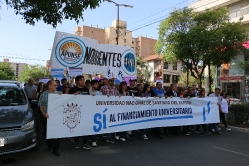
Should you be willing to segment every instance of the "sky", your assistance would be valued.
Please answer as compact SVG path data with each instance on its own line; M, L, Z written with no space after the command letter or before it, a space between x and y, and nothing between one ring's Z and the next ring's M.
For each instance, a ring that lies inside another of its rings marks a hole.
M25 23L21 16L15 14L13 9L5 5L5 0L3 0L1 5L0 14L0 62L6 57L12 62L46 65L46 60L50 60L51 51L53 44L55 33L57 31L72 33L76 27L84 25L102 28L106 27L110 27L113 20L117 19L117 8L113 3L103 2L95 9L88 9L83 12L84 20L81 20L78 24L74 21L70 20L63 20L62 24L58 24L55 30L51 25L44 24L42 21L36 22L35 26L30 25ZM119 15L120 19L127 22L127 29L133 31L131 36L136 37L140 35L150 37L157 39L158 35L158 31L159 21L167 17L174 8L180 8L185 7L190 3L192 3L197 0L152 0L112 0L117 3L135 6L132 8L120 7ZM150 24L154 22L158 22L151 25ZM149 26L144 27L145 25Z

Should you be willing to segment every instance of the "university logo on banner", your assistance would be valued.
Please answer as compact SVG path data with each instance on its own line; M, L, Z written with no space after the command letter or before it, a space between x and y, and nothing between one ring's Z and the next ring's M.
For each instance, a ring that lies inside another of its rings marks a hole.
M133 52L131 51L133 50L126 50L122 55L121 62L123 63L121 64L124 72L129 75L135 75L136 73L136 58Z
M62 66L66 67L71 66L76 67L82 64L84 59L85 51L86 47L85 43L81 40L77 38L73 37L65 37L58 42L55 49L55 56L57 60Z

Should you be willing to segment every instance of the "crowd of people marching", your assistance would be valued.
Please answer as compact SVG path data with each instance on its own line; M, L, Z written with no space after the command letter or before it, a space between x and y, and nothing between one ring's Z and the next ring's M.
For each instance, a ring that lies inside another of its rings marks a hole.
M48 94L51 93L67 94L80 95L87 95L126 96L149 97L160 97L158 98L166 97L181 97L188 98L197 97L201 98L210 97L216 97L219 108L220 118L224 125L226 131L230 131L226 123L226 113L228 113L229 99L224 91L220 93L220 89L216 87L214 92L207 95L204 89L197 90L196 85L191 86L186 89L178 88L176 84L172 84L168 90L163 89L162 82L157 82L155 87L152 87L148 84L137 84L135 79L129 79L129 87L125 81L118 84L114 84L115 78L104 77L102 80L85 80L83 75L75 77L70 83L64 77L61 81L57 80L50 80L45 84L41 82L36 86L33 79L29 79L29 83L25 85L24 90L29 100L29 101L38 100L38 105L39 121L42 122L44 136L46 139L46 133L47 119L49 115L47 111L48 103ZM201 124L203 125L189 126L185 126L181 127L177 126L173 127L164 127L149 129L152 133L162 139L164 133L170 132L175 135L190 135L191 131L197 133L202 133L199 127L202 127L203 133L208 136L212 133L221 134L218 124ZM128 139L133 139L133 131L125 131L127 132L109 133L102 135L83 136L82 138L83 144L80 144L80 137L75 137L74 140L75 144L74 145L75 148L82 148L89 150L93 147L97 147L97 141L105 138L105 141L109 143L115 143L116 140L125 141ZM47 139L47 147L46 151L53 151L53 155L60 156L59 147L59 139ZM148 139L147 134L148 129L140 129L142 139Z

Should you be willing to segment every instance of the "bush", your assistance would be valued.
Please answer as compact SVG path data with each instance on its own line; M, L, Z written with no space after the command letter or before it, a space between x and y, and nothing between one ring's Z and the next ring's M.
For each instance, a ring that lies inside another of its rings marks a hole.
M227 121L229 125L248 125L249 119L249 104L245 103L240 103L242 104L234 104L229 107L229 112L227 116Z

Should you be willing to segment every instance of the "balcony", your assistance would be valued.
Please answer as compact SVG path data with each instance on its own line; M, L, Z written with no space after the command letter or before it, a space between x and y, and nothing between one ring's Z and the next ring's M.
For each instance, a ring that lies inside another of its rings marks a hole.
M222 7L227 6L236 2L241 1L239 0L199 0L193 3L188 6L189 8L193 8L197 11L203 11L207 9L216 9Z
M232 12L230 12L229 16L230 14L230 20L231 22L235 22L239 21L240 18L243 17L242 23L245 24L249 23L249 7L245 7L247 8L243 8Z

